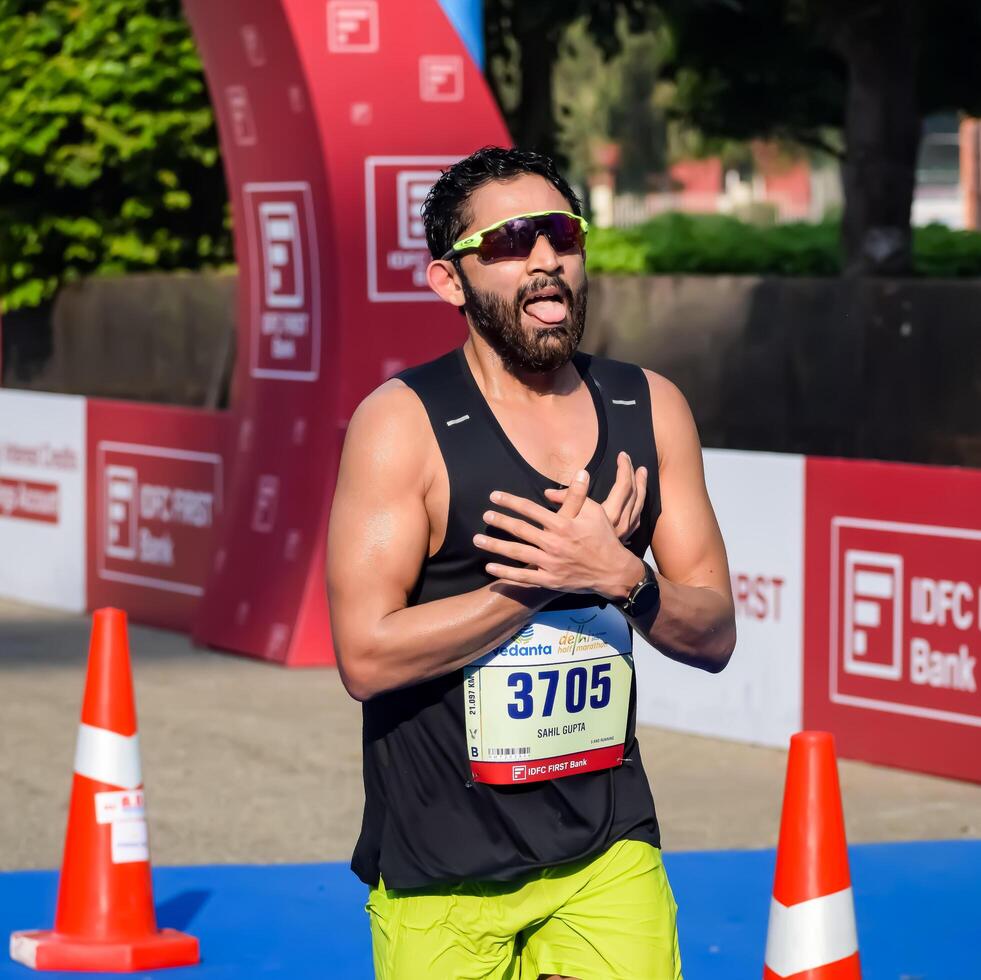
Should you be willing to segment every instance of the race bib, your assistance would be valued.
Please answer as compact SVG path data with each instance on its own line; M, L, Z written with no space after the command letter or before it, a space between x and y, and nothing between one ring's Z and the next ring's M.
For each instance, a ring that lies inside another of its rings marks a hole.
M497 784L532 782L614 767L622 763L633 670L630 630L623 616L610 605L539 613L518 634L464 669L465 715L472 775L475 781Z

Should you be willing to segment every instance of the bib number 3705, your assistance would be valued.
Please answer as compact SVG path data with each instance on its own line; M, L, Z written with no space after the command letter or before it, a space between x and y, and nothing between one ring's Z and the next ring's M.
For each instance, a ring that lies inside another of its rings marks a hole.
M506 784L552 779L615 767L622 763L634 676L630 632L623 615L610 605L540 612L516 635L464 669L464 710L471 772L475 781Z
M517 720L529 719L536 714L536 706L540 708L540 716L544 718L552 717L558 697L567 714L579 714L587 705L595 710L603 708L610 703L612 665L608 662L592 664L591 670L585 666L572 667L565 672L564 682L560 682L562 673L559 669L542 669L535 671L515 671L510 674L507 681L508 687L514 689L514 700L507 705L508 716Z

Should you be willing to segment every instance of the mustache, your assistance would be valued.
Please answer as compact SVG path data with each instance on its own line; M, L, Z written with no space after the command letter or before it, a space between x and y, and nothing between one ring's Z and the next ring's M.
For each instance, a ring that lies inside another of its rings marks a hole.
M518 290L516 301L519 307L523 305L526 299L534 293L545 289L554 288L559 291L569 310L573 309L574 299L572 291L568 284L559 276L540 276L527 283Z

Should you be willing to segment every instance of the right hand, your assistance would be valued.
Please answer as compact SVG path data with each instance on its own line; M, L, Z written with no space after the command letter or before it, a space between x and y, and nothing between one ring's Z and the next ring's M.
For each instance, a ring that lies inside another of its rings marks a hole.
M635 471L629 456L625 451L618 454L616 479L608 497L601 504L620 541L624 542L632 536L639 526L647 491L648 473L646 467L640 467ZM575 491L570 496L570 488L560 489L548 489L544 492L548 500L561 505L560 512L576 517L584 502Z

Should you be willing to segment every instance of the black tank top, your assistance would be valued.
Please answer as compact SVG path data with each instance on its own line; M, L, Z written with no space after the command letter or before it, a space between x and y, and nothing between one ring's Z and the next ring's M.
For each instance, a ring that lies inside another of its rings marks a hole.
M363 882L376 885L381 874L387 887L408 888L464 880L513 880L540 869L598 854L620 839L638 840L661 846L654 805L635 735L636 690L630 657L629 700L621 766L503 787L476 781L471 770L465 714L464 670L372 698L363 704L363 765L365 806L362 829L351 867ZM472 543L474 533L495 534L482 521L494 489L518 494L555 509L544 496L545 488L561 486L533 469L510 442L476 384L461 348L397 376L418 395L427 412L449 476L449 509L445 539L437 553L425 561L409 600L410 606L472 591L493 581L483 568L489 557ZM644 555L660 510L658 468L647 379L637 366L577 353L572 360L591 393L598 421L598 444L588 465L591 498L602 502L614 484L618 451L627 450L635 467L646 466L649 474L647 497L639 529L626 544L638 556ZM600 596L566 595L549 604L548 610L608 605Z

